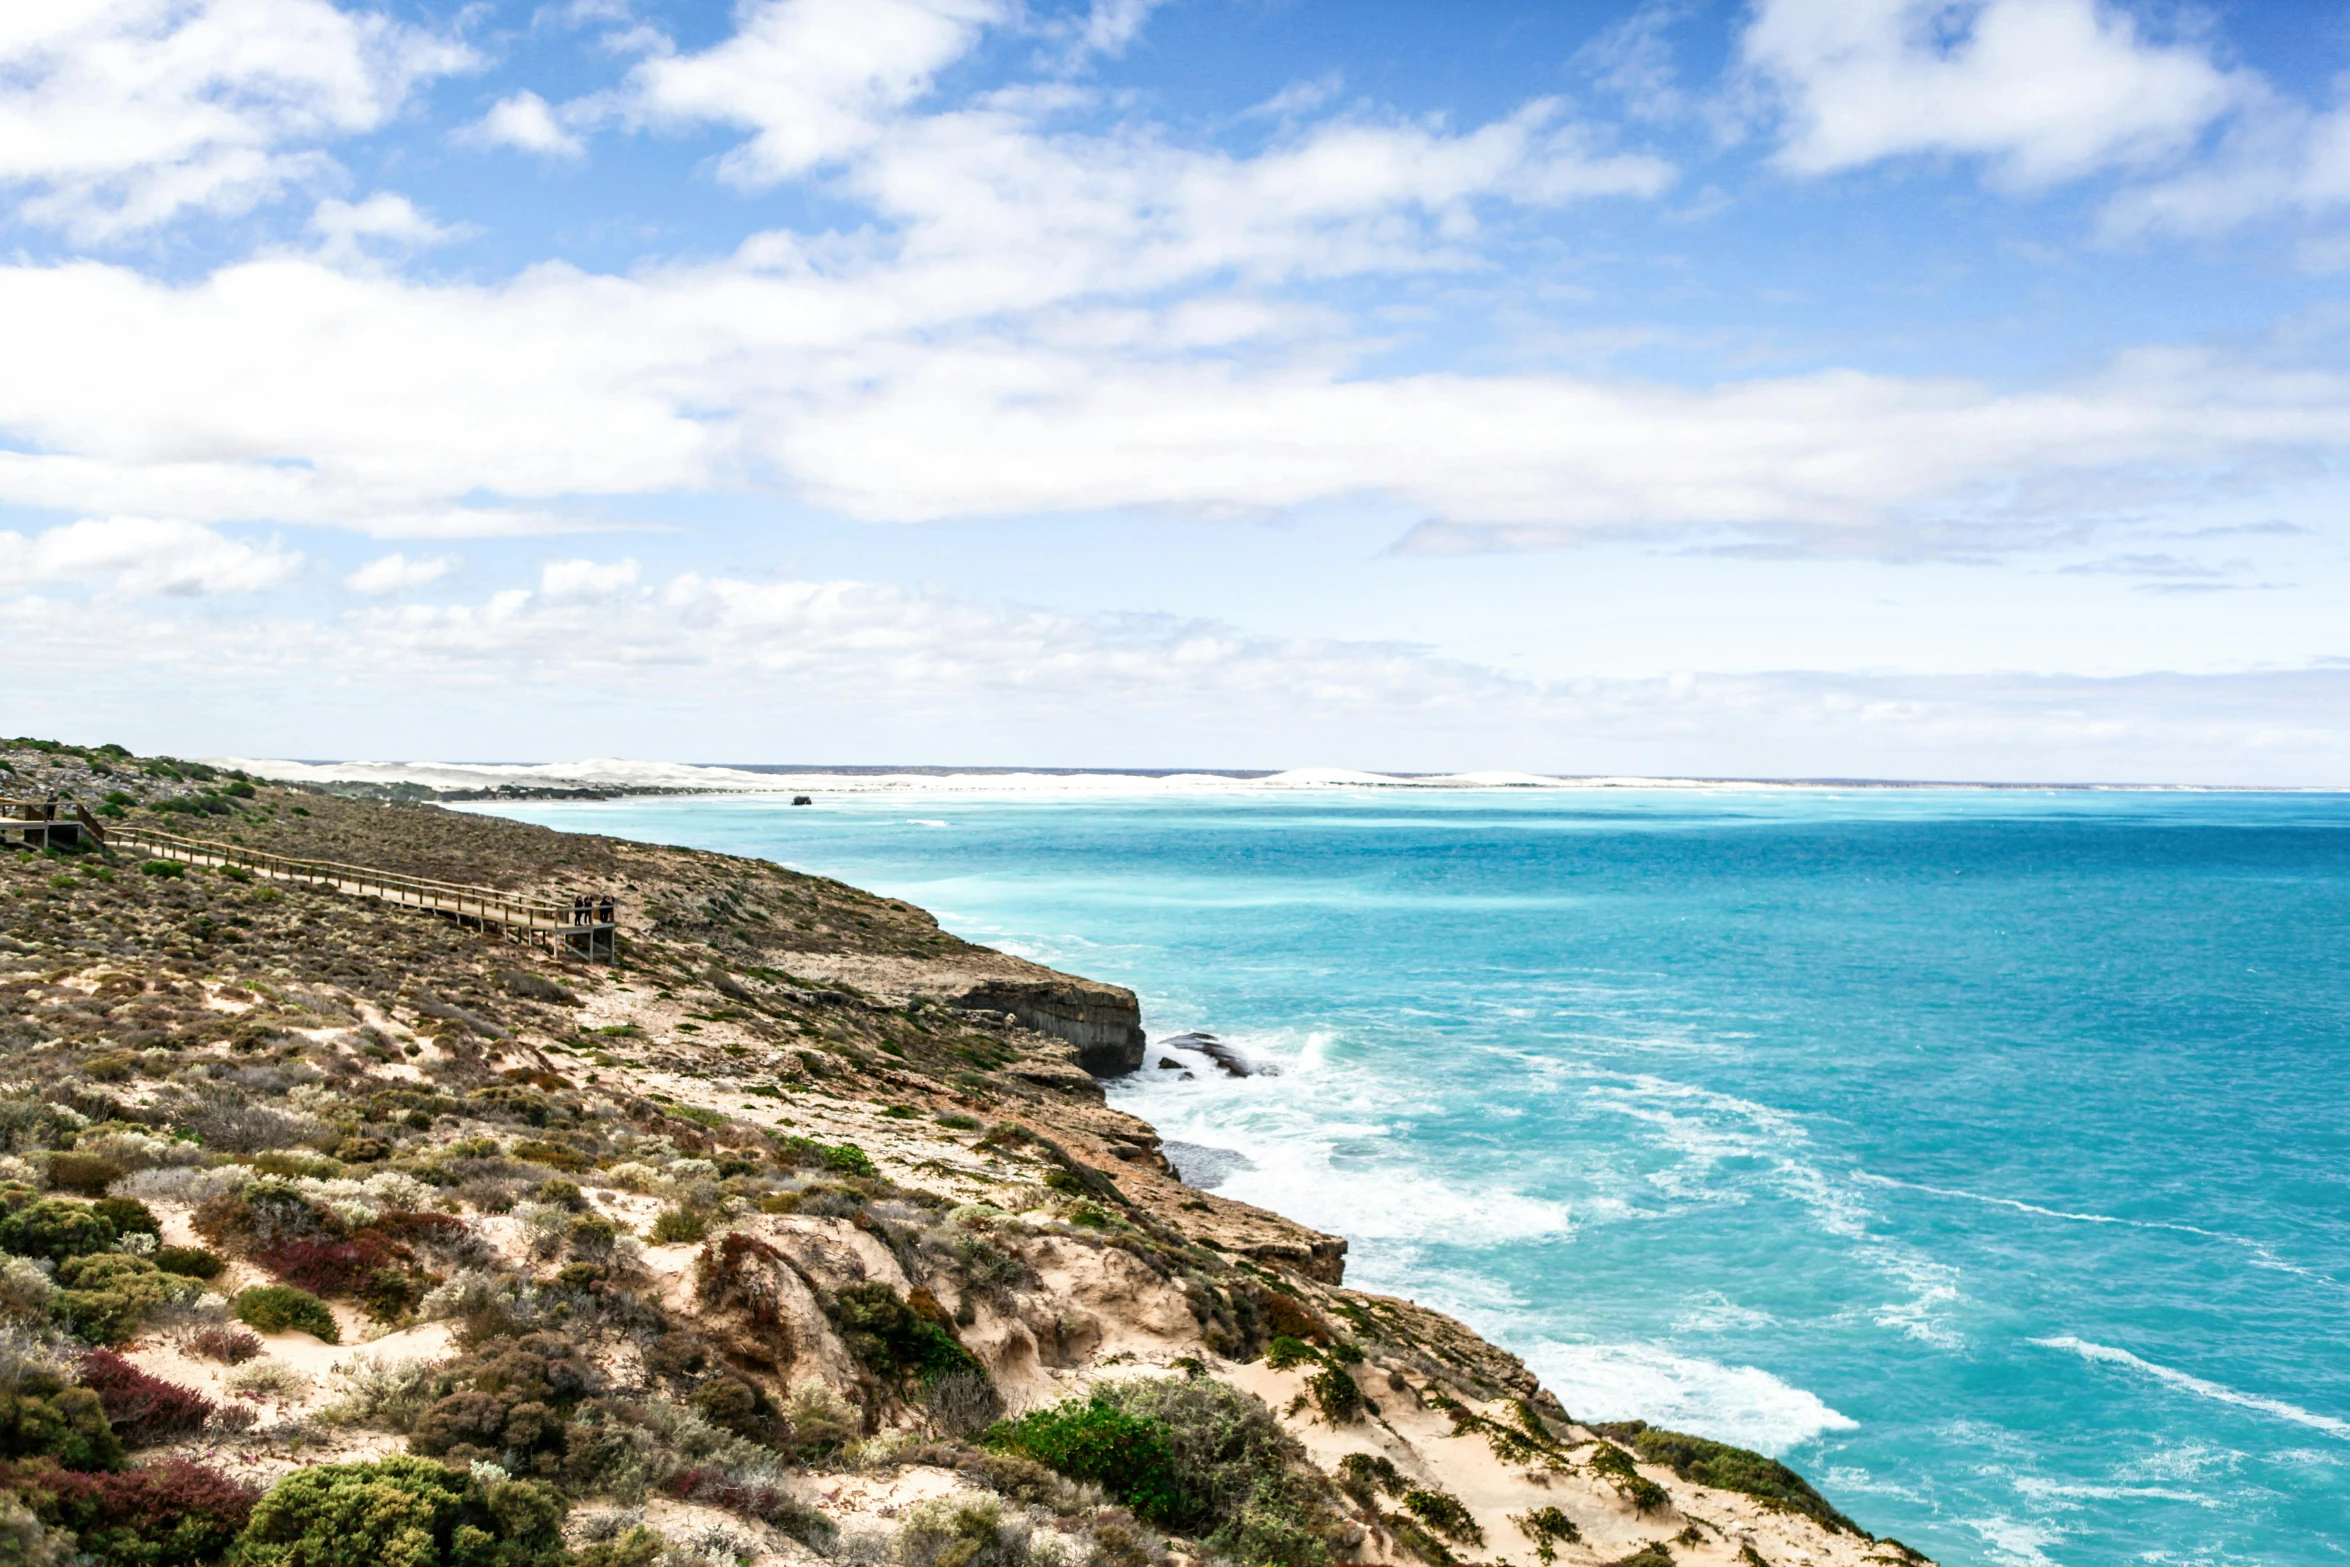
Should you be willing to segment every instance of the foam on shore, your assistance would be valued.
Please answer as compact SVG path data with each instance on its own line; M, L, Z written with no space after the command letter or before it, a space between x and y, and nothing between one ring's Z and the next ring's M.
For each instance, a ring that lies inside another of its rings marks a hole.
M1645 1344L1544 1344L1532 1346L1524 1356L1529 1366L1578 1418L1600 1420L1640 1419L1778 1456L1829 1431L1855 1429L1856 1423L1808 1391L1755 1366L1728 1365Z

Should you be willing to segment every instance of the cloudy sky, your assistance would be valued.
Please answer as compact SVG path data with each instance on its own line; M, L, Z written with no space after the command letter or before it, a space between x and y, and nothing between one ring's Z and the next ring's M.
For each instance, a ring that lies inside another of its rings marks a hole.
M53 0L0 12L0 628L17 652L7 728L194 754L1526 770L2350 784L2350 103L2350 4L2097 0L1409 0Z

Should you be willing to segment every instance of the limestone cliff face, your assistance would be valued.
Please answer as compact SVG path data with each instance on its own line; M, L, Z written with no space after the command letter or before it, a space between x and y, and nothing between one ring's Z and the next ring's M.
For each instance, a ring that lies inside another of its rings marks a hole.
M1076 1047L1079 1065L1096 1077L1116 1076L1139 1069L1144 1059L1145 1038L1136 997L1124 988L1071 979L1045 969L1032 978L991 978L971 988L951 1004L971 1009L1007 1012L1025 1026L1064 1039Z
M894 1005L925 1002L969 1012L1008 1015L1020 1026L1064 1041L1075 1048L1077 1065L1096 1078L1116 1076L1139 1069L1144 1059L1145 1038L1137 996L1123 987L1070 975L1001 952L970 948L938 958L893 954L788 952L781 955L783 966L801 977L852 987Z

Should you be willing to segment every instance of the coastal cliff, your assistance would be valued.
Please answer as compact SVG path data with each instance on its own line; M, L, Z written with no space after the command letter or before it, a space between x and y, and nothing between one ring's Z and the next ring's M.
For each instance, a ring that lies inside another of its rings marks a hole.
M48 793L218 844L558 897L608 891L620 900L620 962L597 967L361 898L109 853L0 855L0 1361L0 1396L88 1439L0 1453L0 1555L140 1561L139 1511L104 1498L177 1485L216 1532L172 1561L279 1560L339 1495L446 1496L437 1567L470 1527L499 1567L840 1560L924 1567L1166 1567L1176 1563L1886 1564L1925 1559L1867 1533L1792 1472L1758 1455L1666 1431L1577 1420L1512 1356L1435 1311L1344 1286L1345 1240L1182 1183L1149 1125L1107 1105L1098 1080L1141 1064L1143 1028L1132 993L961 942L913 906L757 861L257 784L188 764L21 743L6 754L13 794Z

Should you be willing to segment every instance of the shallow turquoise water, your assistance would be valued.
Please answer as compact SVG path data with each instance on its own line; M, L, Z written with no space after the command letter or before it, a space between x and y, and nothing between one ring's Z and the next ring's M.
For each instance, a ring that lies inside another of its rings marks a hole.
M922 903L959 933L1138 990L1153 1037L1205 1027L1284 1070L1248 1081L1150 1068L1112 1093L1171 1137L1238 1150L1256 1165L1220 1188L1354 1238L1350 1281L1445 1306L1525 1356L1578 1415L1649 1418L1779 1452L1865 1523L1954 1563L2344 1563L2350 1550L2350 797L2012 792L1325 793L1148 796L827 796L812 810L738 798L499 808L545 824L766 856Z

